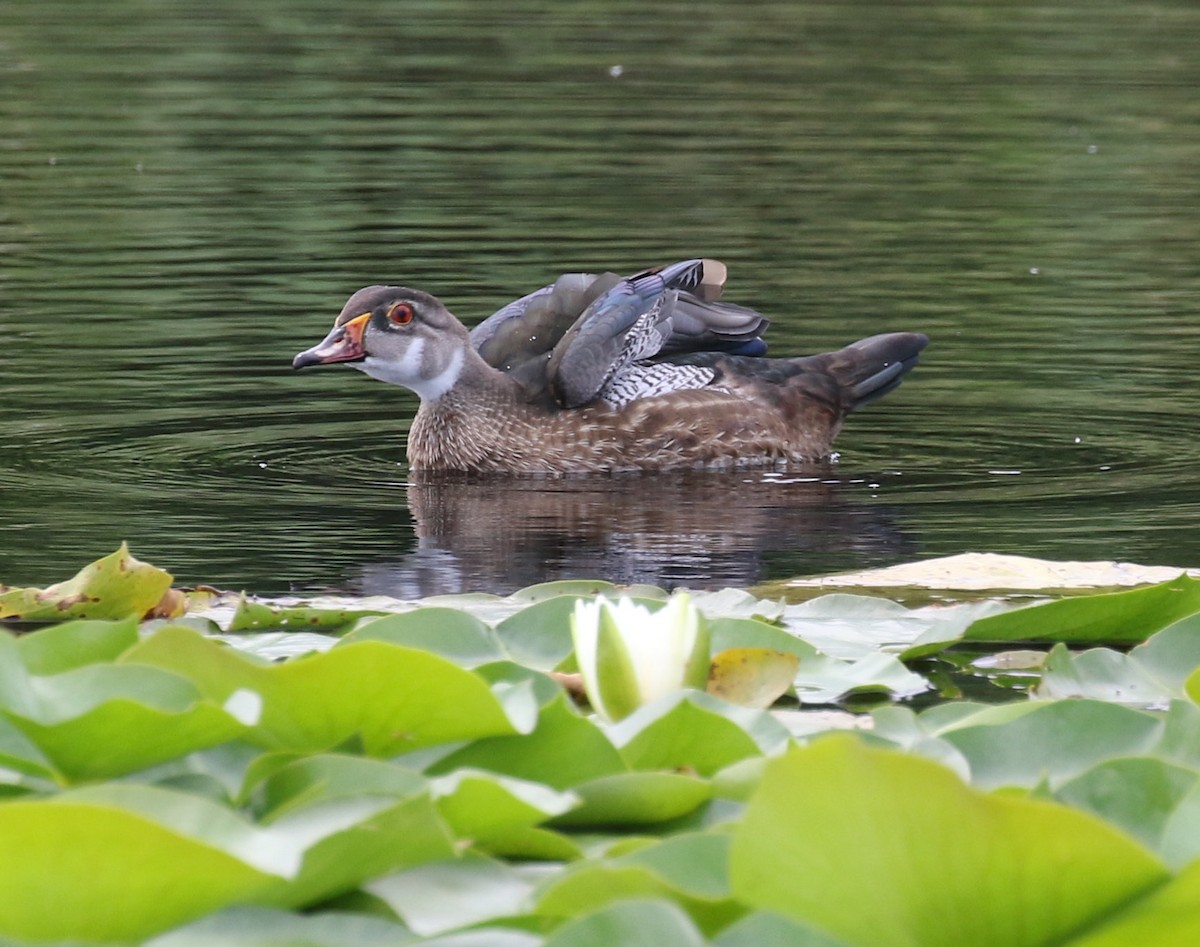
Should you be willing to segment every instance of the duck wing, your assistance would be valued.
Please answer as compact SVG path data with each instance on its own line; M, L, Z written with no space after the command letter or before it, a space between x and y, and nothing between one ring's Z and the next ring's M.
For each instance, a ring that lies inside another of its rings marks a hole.
M529 394L529 400L576 407L593 401L608 383L633 363L658 356L699 351L715 351L743 355L764 355L766 347L760 337L770 323L760 314L744 307L717 301L723 289L727 268L717 260L693 259L623 277L613 274L569 274L504 306L471 331L472 344L487 363L517 379Z
M632 365L665 354L698 350L741 351L750 344L744 354L758 354L766 349L758 335L767 327L767 320L752 310L716 301L724 286L726 267L717 260L694 259L628 276L598 295L556 345L546 369L561 405L572 408L593 402Z

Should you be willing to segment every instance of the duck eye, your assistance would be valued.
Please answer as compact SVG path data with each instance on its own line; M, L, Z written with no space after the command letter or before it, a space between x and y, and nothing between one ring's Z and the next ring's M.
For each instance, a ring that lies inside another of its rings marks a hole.
M387 311L387 317L390 322L396 325L405 325L411 322L414 316L414 312L411 304L404 302L398 302L389 307Z

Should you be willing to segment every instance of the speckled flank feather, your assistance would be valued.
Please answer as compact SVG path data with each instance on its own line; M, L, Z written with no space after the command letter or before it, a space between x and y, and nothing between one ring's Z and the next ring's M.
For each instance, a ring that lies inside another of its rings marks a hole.
M411 388L423 399L409 432L408 455L413 469L550 475L691 468L777 465L826 459L848 413L893 389L916 362L928 339L915 333L894 333L865 339L836 352L797 358L762 358L765 320L754 311L715 301L726 271L714 261L692 260L628 277L571 275L508 305L470 333L433 296L403 287L371 286L353 295L325 340L295 358L295 367L344 361L379 379Z

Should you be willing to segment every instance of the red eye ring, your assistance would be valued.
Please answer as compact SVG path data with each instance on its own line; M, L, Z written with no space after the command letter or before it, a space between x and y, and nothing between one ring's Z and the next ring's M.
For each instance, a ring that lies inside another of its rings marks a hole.
M387 311L387 317L390 322L396 325L406 325L412 321L414 317L414 311L412 305L407 302L397 302L389 307Z

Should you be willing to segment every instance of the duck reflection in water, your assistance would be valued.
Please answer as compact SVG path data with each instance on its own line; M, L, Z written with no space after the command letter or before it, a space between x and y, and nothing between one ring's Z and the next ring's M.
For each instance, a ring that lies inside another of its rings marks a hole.
M407 501L418 540L416 550L393 559L361 564L350 583L357 593L412 598L485 589L505 593L540 582L583 577L664 587L712 588L753 585L769 577L888 563L914 555L917 546L901 527L897 512L870 499L862 484L846 485L832 480L828 466L776 476L759 472L685 472L646 476L542 480L429 475L414 478L407 488ZM772 559L781 562L772 573Z

